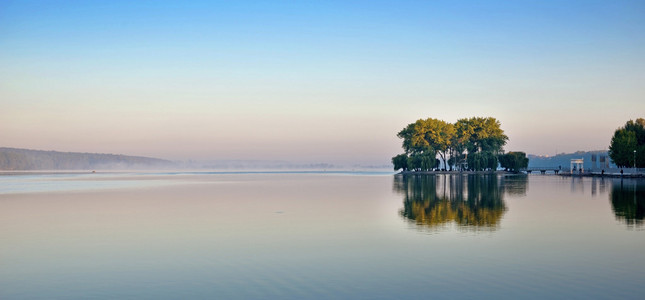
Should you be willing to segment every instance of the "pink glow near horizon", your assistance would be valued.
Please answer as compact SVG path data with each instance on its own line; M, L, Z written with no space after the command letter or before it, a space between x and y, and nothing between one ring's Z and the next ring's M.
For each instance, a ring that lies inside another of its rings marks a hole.
M527 4L509 7L491 3L486 11L441 3L401 3L397 8L374 6L369 14L362 8L330 3L319 9L303 7L288 12L267 7L257 10L219 4L202 4L181 9L161 3L146 11L123 3L62 5L37 7L15 3L4 5L0 26L0 146L52 150L109 153L150 156L176 160L197 159L248 159L385 164L402 151L396 133L407 124L428 116L451 122L463 117L488 116L497 118L510 139L505 149L543 155L558 152L607 149L613 131L628 120L644 116L645 48L642 8L638 3L609 3L589 5Z

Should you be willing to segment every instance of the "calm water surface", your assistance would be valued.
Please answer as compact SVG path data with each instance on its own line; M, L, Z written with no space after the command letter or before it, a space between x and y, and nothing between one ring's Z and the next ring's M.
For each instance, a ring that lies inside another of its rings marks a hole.
M134 173L130 174L42 174L0 175L0 299L109 299L258 298L298 299L361 298L520 298L641 299L645 293L645 181L539 176L394 176L390 174L325 173Z

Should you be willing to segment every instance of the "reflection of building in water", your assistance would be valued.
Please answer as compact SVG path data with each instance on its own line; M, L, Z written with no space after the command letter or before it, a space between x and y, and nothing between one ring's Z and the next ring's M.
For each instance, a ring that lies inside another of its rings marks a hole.
M506 208L503 198L504 192L519 194L525 194L527 179L524 175L507 181L510 183L508 190L504 188L503 180L494 175L409 175L409 176L395 176L394 189L404 195L403 202L404 206L400 212L403 217L414 222L418 225L434 228L453 224L470 229L486 228L492 230L497 228Z
M620 180L616 179L613 182L609 197L612 205L612 209L617 219L625 223L631 227L638 227L642 226L645 215L645 182L637 179L630 179Z
M584 178L582 177L571 177L571 192L574 193L578 192L580 193L584 193Z
M606 179L601 177L600 180L599 187L599 191L602 195L603 194L606 192L606 188L608 180L604 180Z
M604 194L606 191L606 182L605 178L601 177L600 178L594 177L592 177L591 188L591 193L594 197L599 194Z
M612 181L612 178L598 177L589 177L585 178L581 177L571 177L566 180L570 180L570 188L572 193L585 193L590 192L592 197L600 195L604 195L607 191L608 185L610 185ZM590 187L590 189L586 190L587 187ZM588 184L590 180L590 185Z

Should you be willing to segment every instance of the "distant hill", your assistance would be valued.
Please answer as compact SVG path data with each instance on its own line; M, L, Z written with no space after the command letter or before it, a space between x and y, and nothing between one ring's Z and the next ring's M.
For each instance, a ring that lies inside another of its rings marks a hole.
M132 156L109 154L83 153L71 152L46 151L0 147L0 170L94 170L117 169L145 169L171 167L174 162L155 158Z
M578 159L583 158L584 162L583 167L586 169L592 169L592 155L596 154L596 164L599 168L600 166L599 156L605 156L608 161L611 168L617 167L610 160L608 156L608 152L603 150L597 151L578 151L574 153L569 153L567 154L563 153L552 156L548 156L526 155L529 159L529 168L544 167L558 167L560 166L564 169L569 169L571 159Z

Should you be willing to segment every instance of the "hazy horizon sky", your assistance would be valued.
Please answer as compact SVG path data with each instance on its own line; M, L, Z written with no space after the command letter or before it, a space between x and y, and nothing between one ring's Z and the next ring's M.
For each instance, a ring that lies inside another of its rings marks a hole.
M614 130L629 120L645 116L645 2L637 1L191 1L1 1L0 12L0 147L139 155L171 159L255 159L342 163L388 163L391 157L403 151L396 132L417 119L431 117L453 122L460 118L477 116L497 118L510 139L504 149L542 155L564 152L607 149Z

